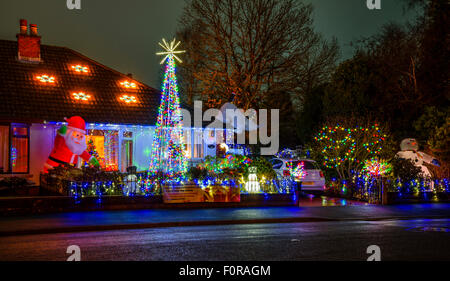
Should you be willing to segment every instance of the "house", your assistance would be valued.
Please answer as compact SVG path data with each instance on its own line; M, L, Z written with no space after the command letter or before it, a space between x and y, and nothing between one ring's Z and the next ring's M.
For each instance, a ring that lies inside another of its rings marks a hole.
M125 171L128 166L136 165L138 170L148 170L154 129L161 95L160 91L106 66L69 48L41 44L41 38L38 34L36 25L30 24L29 33L26 20L20 20L20 32L17 36L17 41L0 40L0 178L13 175L28 177L37 183L44 164L50 154L57 129L63 124L64 118L79 115L86 120L87 140L92 140L98 153L102 157L107 168L113 170ZM206 144L203 139L202 128L187 128L185 136L191 140L186 147L185 155L191 161L197 161L208 155L216 155L216 145ZM218 132L212 131L207 134L214 140Z

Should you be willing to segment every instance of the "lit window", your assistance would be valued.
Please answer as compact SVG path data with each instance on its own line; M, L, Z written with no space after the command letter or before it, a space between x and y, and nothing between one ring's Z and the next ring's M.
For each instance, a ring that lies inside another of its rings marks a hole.
M55 82L55 78L53 76L45 75L38 75L40 76L36 76L36 79L43 83L53 83Z
M134 82L124 81L119 83L121 84L121 85L126 88L130 88L135 89L137 87L135 83Z
M90 154L95 154L99 161L102 168L107 171L117 171L119 163L119 131L113 130L106 130L88 129L86 137L86 143L88 147L89 152L96 152ZM88 142L93 141L90 143Z
M120 100L126 103L136 103L137 101L135 97L136 96L122 95L120 98Z
M88 71L88 67L80 65L72 65L71 68L77 72L83 73L87 73Z
M29 137L28 128L23 125L11 125L12 133L11 139L10 162L10 171L13 173L27 173L29 169L28 168L29 152L28 154Z
M72 94L73 98L77 100L88 101L91 97L91 96L82 92L77 92L79 93L74 93Z

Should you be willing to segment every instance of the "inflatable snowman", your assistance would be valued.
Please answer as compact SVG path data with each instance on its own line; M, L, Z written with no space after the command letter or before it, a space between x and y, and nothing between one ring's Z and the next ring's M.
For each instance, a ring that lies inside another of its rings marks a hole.
M398 157L402 159L408 159L413 161L415 166L421 168L424 177L431 178L431 174L426 166L422 165L425 163L431 164L436 166L440 166L439 161L431 156L423 152L418 151L419 148L417 140L409 137L408 139L403 139L400 145L401 150L397 154Z

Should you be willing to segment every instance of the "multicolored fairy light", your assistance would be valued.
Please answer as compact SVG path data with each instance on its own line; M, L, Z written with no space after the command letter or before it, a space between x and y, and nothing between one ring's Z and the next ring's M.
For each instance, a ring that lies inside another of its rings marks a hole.
M306 170L304 168L304 162L302 161L294 162L296 161L288 161L290 162L286 162L286 169L289 170L291 176L298 180L302 180L307 174ZM297 165L294 164L297 163Z
M118 170L118 154L119 156L118 147L118 141L119 143L118 137L119 139L118 131L114 130L105 130L104 133L105 138L104 145L105 166L107 171L114 171Z
M17 159L17 150L14 146L12 147L11 148L11 162L13 167L17 166L16 165Z
M335 126L326 126L315 136L314 140L320 145L322 154L324 155L324 166L331 168L335 168L345 164L349 161L355 162L354 161L358 162L361 160L357 158L357 154L363 152L369 156L373 156L380 155L386 135L382 133L378 124L368 127L357 126L348 128L346 128L338 124Z
M371 158L373 159L366 160L363 169L365 171L369 174L376 177L381 176L383 176L389 173L392 169L391 165L389 163L385 162L382 161L375 158Z
M203 167L211 173L217 174L221 174L226 169L236 169L240 167L247 167L251 163L251 159L247 157L240 155L231 154L227 154L223 157L214 157L216 158L207 157L203 163L199 163L197 167Z
M153 176L162 171L166 176L168 182L176 182L180 181L184 178L187 168L187 163L184 156L185 145L183 135L182 117L180 107L180 101L178 91L177 79L175 73L176 67L174 58L181 60L174 54L185 52L175 50L181 42L176 43L175 39L169 44L163 39L163 44L159 43L166 51L157 53L157 55L165 55L161 63L166 62L165 73L162 88L161 100L158 112L156 127L154 134L150 165L148 175Z

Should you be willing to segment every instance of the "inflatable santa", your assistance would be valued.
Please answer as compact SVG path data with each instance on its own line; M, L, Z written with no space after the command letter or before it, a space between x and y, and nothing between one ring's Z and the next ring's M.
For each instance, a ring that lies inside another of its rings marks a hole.
M95 166L99 166L99 163L95 157L91 156L87 150L85 125L85 121L79 116L74 116L66 120L68 124L61 126L57 133L52 151L48 159L44 165L44 172L48 172L48 170L63 164L77 165L79 155L84 160Z
M436 166L440 166L439 161L431 156L423 152L418 151L419 148L417 140L416 139L410 138L402 140L400 146L401 150L397 154L398 158L412 160L415 166L421 168L424 177L431 178L431 174L426 166L422 165L425 163L431 164Z

